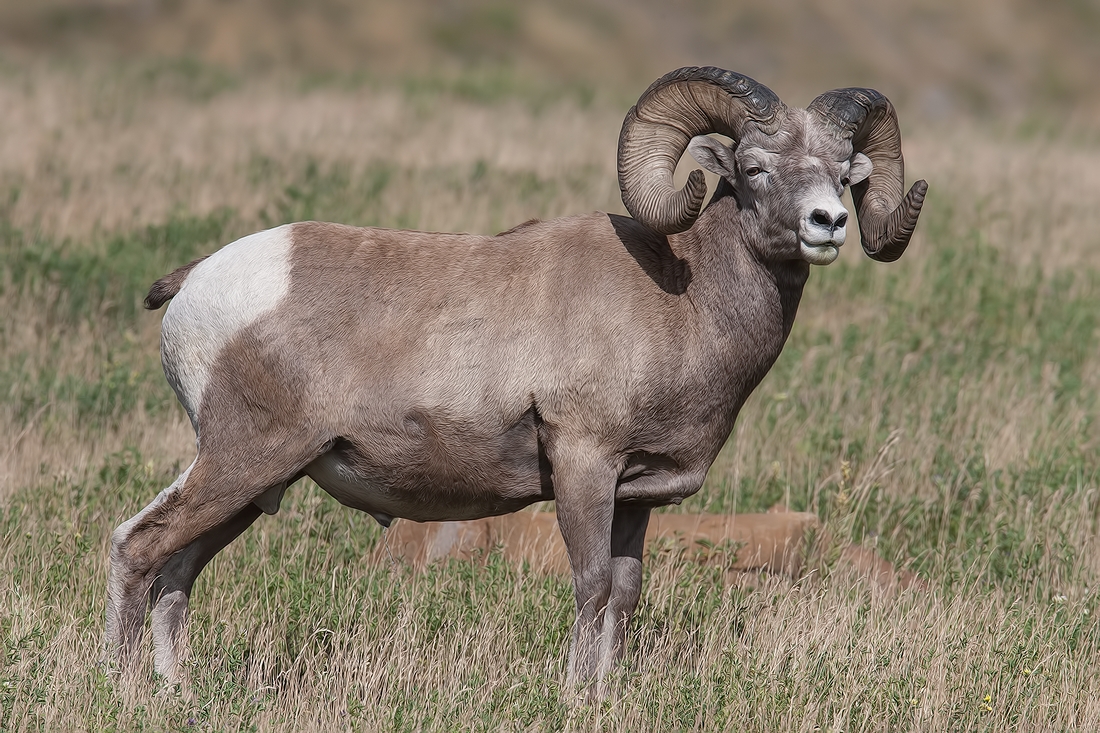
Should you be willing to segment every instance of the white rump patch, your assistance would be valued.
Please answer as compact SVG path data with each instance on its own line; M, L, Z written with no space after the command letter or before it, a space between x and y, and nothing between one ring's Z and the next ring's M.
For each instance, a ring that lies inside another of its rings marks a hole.
M187 276L180 291L169 304L162 324L162 359L168 379L198 432L198 412L212 365L225 345L240 331L277 306L287 293L290 280L291 224L247 236L227 245L197 265Z

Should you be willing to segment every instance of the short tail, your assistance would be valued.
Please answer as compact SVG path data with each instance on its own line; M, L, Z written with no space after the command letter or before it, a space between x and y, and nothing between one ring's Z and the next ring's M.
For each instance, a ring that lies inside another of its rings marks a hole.
M175 270L153 283L144 301L144 308L151 310L155 310L160 308L178 293L191 269L204 260L206 256L197 259Z

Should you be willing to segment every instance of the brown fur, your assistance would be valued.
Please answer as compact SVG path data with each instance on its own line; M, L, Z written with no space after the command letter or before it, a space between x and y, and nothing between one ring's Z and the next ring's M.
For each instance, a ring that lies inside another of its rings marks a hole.
M157 310L178 293L187 276L193 268L210 255L205 255L175 270L153 283L144 301L144 308L151 310Z
M712 204L694 229L665 239L629 220L600 213L527 225L496 237L433 234L306 223L294 225L290 291L276 308L238 334L221 350L198 411L199 455L190 477L160 505L148 508L128 534L117 534L112 553L112 587L119 597L109 613L108 645L134 649L145 597L154 590L156 659L174 660L189 588L204 562L178 564L171 584L153 582L175 552L206 558L259 516L248 504L308 473L344 503L371 513L385 524L395 515L418 520L458 520L503 514L553 497L580 597L570 678L601 678L621 652L626 622L614 624L610 656L595 653L602 617L628 619L640 594L642 548L650 507L679 501L697 491L744 401L775 360L788 333L808 267L797 262L760 263L752 250L738 244L737 208L728 197ZM346 491L327 482L315 458L337 463L371 491ZM150 302L176 294L187 270L181 269L161 282ZM163 672L172 677L179 671L170 661ZM733 243L714 250L711 238Z
M596 214L528 224L520 233L488 237L363 229L319 223L295 224L291 293L273 315L255 326L258 356L274 370L294 368L302 374L293 392L303 403L302 414L324 416L316 442L335 441L345 460L405 502L409 518L420 520L462 519L503 513L553 496L544 453L556 441L593 437L601 453L617 457L621 496L652 505L682 499L697 490L741 403L725 397L731 381L747 392L762 377L778 353L793 316L772 279L740 280L735 286L773 299L770 309L737 313L738 330L728 331L725 310L739 310L737 302L699 314L709 303L690 303L691 267L672 250L671 239L689 251L700 243L688 234L666 239L625 218ZM738 279L737 271L753 267L742 249L730 248L728 266L708 277ZM576 308L579 284L590 282L593 273L601 273L594 289L585 284L585 308ZM325 368L332 364L359 365L353 370ZM720 372L700 370L693 364L709 364ZM797 267L789 277L805 276Z

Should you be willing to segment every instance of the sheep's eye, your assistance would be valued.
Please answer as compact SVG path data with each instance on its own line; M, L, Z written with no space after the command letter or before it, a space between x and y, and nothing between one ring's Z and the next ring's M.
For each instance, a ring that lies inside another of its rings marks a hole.
M757 166L751 166L743 170L745 175L750 177L754 177L758 175L762 172L761 168Z

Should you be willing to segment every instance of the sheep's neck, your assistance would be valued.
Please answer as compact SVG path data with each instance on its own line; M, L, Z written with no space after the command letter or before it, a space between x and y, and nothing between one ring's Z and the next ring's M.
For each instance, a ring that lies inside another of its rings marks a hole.
M758 240L767 235L753 228L750 220L743 218L731 197L712 202L692 228L678 237L675 247L689 263L692 271L692 281L687 294L717 331L756 342L761 350L778 354L791 330L809 271L809 264L796 260L770 261L761 259L757 253L764 248L749 247L745 242Z
M715 427L726 437L741 406L778 358L792 327L809 270L808 264L800 261L767 262L757 258L756 249L745 245L746 237L760 236L746 229L731 200L708 207L692 229L678 237L674 246L690 264L693 277L685 295L691 299L699 318L697 331L702 362L714 364L717 370L710 372L715 384L721 384L728 413Z

